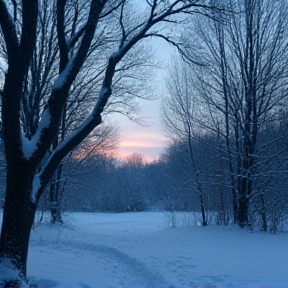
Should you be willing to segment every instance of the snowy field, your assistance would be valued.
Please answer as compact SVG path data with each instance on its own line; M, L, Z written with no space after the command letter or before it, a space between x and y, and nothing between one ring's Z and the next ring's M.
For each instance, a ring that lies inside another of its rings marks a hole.
M159 212L144 212L140 213L107 214L101 213L74 213L65 215L66 226L52 226L48 224L38 224L32 232L28 266L28 274L35 283L44 288L56 287L111 288L122 287L129 288L156 287L162 288L215 287L235 287L288 288L288 233L273 235L266 233L253 233L235 226L224 227L220 226L167 228L169 221L166 214Z

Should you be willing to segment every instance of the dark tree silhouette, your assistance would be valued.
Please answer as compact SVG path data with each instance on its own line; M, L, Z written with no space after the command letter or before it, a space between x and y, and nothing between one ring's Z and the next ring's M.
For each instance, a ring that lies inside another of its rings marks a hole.
M8 6L9 2L0 0L0 23L7 53L8 65L2 96L2 115L4 144L7 164L6 193L0 244L0 266L15 272L15 278L26 280L26 266L30 233L33 222L38 200L52 177L56 169L66 155L84 140L94 128L101 124L104 110L112 93L113 78L117 70L117 66L126 55L131 52L142 39L149 37L161 37L177 45L175 41L164 34L163 25L159 25L162 21L166 25L174 25L176 16L180 14L187 15L196 11L209 8L204 1L188 1L180 0L168 1L150 0L144 1L143 13L131 21L131 6L128 1L91 0L85 17L79 20L77 29L71 37L67 32L66 21L70 13L65 13L69 7L71 1L57 0L55 7L57 18L56 30L59 53L59 61L58 74L51 89L48 99L42 109L35 132L28 139L22 131L21 115L23 112L21 102L25 80L28 75L36 43L37 26L42 21L39 17L39 4L37 0L12 1L15 5L11 10ZM47 153L58 134L61 119L69 93L87 58L91 47L95 44L94 39L96 33L106 33L105 29L101 28L100 22L106 23L105 28L111 25L118 35L117 41L111 42L112 49L107 49L106 64L103 68L103 82L95 91L98 95L93 106L92 111L72 133L63 139L51 154ZM21 6L22 16L17 19L17 2ZM20 28L16 25L20 22Z

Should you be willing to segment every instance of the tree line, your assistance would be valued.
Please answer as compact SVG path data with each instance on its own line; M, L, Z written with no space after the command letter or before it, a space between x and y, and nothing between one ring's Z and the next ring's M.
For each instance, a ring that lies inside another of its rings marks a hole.
M286 1L248 1L228 1L222 5L228 5L230 12L216 19L212 17L199 17L186 27L180 38L184 44L185 57L172 63L167 82L167 92L163 105L163 117L166 130L172 143L170 149L174 158L179 160L182 168L182 177L195 186L201 203L203 225L206 225L203 189L206 185L225 191L229 190L232 198L233 218L242 227L252 224L256 216L265 232L271 224L271 218L279 217L287 207L287 190L285 186L287 175L287 127L288 69L286 62L288 58L287 39L288 9Z
M191 150L187 148L187 141L179 142L169 146L159 160L146 164L142 155L134 154L128 157L125 161L99 154L91 156L81 163L76 159L66 166L63 172L63 177L60 181L60 186L65 183L65 188L59 203L62 213L69 212L114 212L165 211L171 213L186 212L190 213L190 222L186 221L188 225L226 225L236 223L234 216L234 200L229 183L230 177L229 166L226 162L227 153L218 150L217 138L207 137L204 144L197 139L192 139L191 144L194 155L192 160L190 155ZM253 194L249 202L248 213L251 229L259 231L267 231L275 233L286 229L288 216L288 195L285 186L288 176L284 168L288 162L282 160L288 157L283 154L279 159L272 158L259 173L261 177L253 184ZM47 190L37 208L43 212L50 211L50 199ZM268 130L273 137L277 130ZM273 151L264 157L275 156ZM266 202L264 208L262 196ZM288 135L284 141L288 140Z

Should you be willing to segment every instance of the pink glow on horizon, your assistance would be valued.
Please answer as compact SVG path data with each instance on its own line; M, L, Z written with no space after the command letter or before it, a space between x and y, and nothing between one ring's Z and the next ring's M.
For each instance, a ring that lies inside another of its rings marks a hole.
M129 134L124 137L121 137L121 141L119 147L116 152L117 158L123 159L128 158L126 157L135 153L142 154L144 158L147 163L157 160L161 155L164 151L165 144L165 140L162 135L152 134L139 134L133 133L135 134Z
M163 151L163 147L139 147L141 146L136 147L130 146L132 147L120 147L116 152L115 156L119 159L124 160L129 156L130 156L135 153L143 155L144 159L145 162L150 163L154 161L158 160L161 155Z

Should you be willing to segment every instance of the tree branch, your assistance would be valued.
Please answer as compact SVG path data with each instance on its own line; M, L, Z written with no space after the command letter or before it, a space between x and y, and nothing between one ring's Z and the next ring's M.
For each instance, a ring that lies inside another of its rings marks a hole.
M195 3L185 5L173 10L173 8L182 1L175 1L174 4L170 5L163 13L155 18L154 10L155 8L153 4L151 15L149 15L148 21L144 22L141 29L121 46L118 50L112 53L109 58L101 88L97 101L92 112L84 122L66 139L61 142L39 173L35 177L40 180L41 185L34 190L36 198L40 197L41 193L53 174L55 169L69 151L73 149L82 142L91 131L102 122L101 115L112 93L112 82L115 72L116 66L130 50L132 47L142 39L146 37L146 32L154 25L162 21L169 16L190 8L195 6ZM86 29L77 52L65 80L65 84L68 88L75 79L81 68L85 60L90 47L99 18L106 1L102 1L92 0L89 14L86 26ZM59 101L63 101L57 97L62 97L61 92L62 88L60 86L60 90L54 90L55 96L50 99L48 104L52 117L59 106ZM41 140L38 142L46 142ZM35 183L39 183L38 179ZM55 123L55 120L50 121Z
M8 59L8 63L11 63L15 57L15 56L18 52L19 41L17 35L15 24L10 14L4 1L0 0L0 23L4 38L7 49Z
M30 63L36 43L36 33L37 29L36 28L37 24L38 12L38 0L22 0L22 22L23 20L22 28L22 32L19 49L20 49L21 63L17 64L22 66L23 72L22 70L23 75L26 75L29 68Z
M68 62L68 46L66 42L65 31L65 23L64 25L65 17L65 12L66 0L57 0L57 30L58 44L60 53L60 57L59 74L64 70Z

